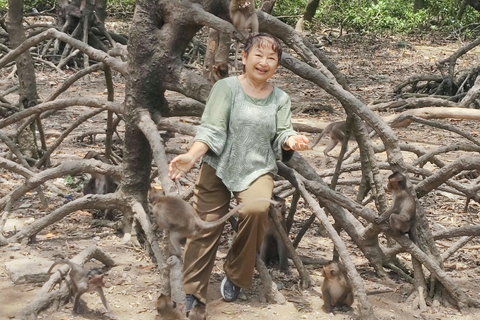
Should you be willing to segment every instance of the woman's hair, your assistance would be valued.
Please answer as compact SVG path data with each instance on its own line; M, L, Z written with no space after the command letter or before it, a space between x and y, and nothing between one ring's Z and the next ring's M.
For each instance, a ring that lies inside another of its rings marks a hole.
M273 51L277 53L279 62L281 60L282 52L282 46L279 40L274 36L267 33L259 33L255 35L248 38L245 44L244 50L248 56L251 49L256 46L263 47L263 48L268 47L272 47Z

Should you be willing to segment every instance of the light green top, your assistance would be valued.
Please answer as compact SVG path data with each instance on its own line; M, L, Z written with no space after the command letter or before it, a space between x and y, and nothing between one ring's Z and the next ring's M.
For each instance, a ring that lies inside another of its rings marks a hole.
M198 131L194 140L208 144L209 150L204 156L203 160L216 169L216 173L230 191L236 192L246 190L251 183L264 174L277 172L276 160L282 160L282 145L289 136L298 134L292 129L291 118L291 103L290 98L282 89L275 88L267 98L261 99L252 98L244 93L237 76L219 80L213 87L208 98Z

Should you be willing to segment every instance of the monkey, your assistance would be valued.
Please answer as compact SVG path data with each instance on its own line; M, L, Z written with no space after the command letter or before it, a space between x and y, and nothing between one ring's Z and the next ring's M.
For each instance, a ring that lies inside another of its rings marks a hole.
M177 305L176 302L172 301L170 296L164 295L162 292L159 296L156 303L156 307L158 314L156 319L161 320L178 320L185 319L181 305Z
M328 154L337 144L342 142L345 136L346 128L346 121L339 121L337 122L332 122L323 130L310 148L313 149L318 143L325 134L329 133L330 139L326 147L323 152L326 158ZM352 134L349 139L351 141L355 141L356 139L354 135ZM367 127L368 132L370 132L374 129L368 126Z
M114 318L115 317L109 306L103 291L103 287L105 286L104 279L104 274L101 270L96 268L89 270L69 260L65 259L54 262L47 272L50 273L57 264L66 264L70 266L69 276L70 276L72 287L72 294L74 298L73 314L78 314L81 312L80 307L80 298L84 293L96 291L100 296L100 298L109 315Z
M262 244L259 251L260 256L266 265L278 260L278 267L282 272L287 273L289 272L288 263L287 250L285 244L280 236L272 219L270 217L267 230ZM278 202L280 205L270 207L270 210L273 211L280 221L285 231L287 230L285 217L286 211L285 199L274 195L273 200Z
M407 187L406 183L406 179L404 175L397 171L396 171L388 177L387 190L393 193L393 203L390 209L374 220L377 225L389 220L389 226L393 234L397 236L403 234L408 233L410 238L413 242L418 243L418 238L414 224L415 223L416 205L415 197L411 193Z
M332 312L336 307L342 311L348 311L353 303L354 302L354 298L351 284L347 276L345 268L341 262L332 260L323 266L322 272L324 279L321 287L322 295L324 302L324 310L328 313Z
M232 22L235 27L242 35L246 39L250 33L246 30L250 29L252 34L257 34L259 30L259 25L258 18L255 12L255 0L231 0L229 8L230 16ZM239 46L239 42L237 41L235 52L234 66L236 73L238 69L237 66Z
M128 58L127 46L116 42L110 50L108 50L108 54L113 57L120 57L121 60L125 62Z
M117 184L110 175L105 175L97 173L92 173L91 177L87 183L83 187L83 195L90 194L103 194L114 193L116 190L118 185ZM107 164L106 158L102 157L95 151L90 151L85 155L84 159L94 159L102 161Z
M238 31L242 34L245 39L248 37L248 29L250 29L252 34L258 33L259 27L259 23L258 18L255 12L255 4L254 0L231 0L229 8L230 16L233 24Z
M243 204L238 205L224 216L216 221L208 222L201 219L197 214L195 210L189 203L177 196L163 195L163 191L154 188L150 188L149 198L152 208L151 210L154 216L157 225L164 230L170 230L171 253L181 257L181 244L184 239L193 237L198 234L201 230L214 228L224 223L240 209L245 205ZM278 204L274 200L259 198L253 201L267 201L273 204Z
M195 304L191 310L190 310L188 318L190 320L205 320L207 319L206 314L206 305L202 303L198 303L196 304Z
M211 71L210 74L210 78L209 78L212 84L223 78L228 77L228 64L224 62L219 62L213 66Z

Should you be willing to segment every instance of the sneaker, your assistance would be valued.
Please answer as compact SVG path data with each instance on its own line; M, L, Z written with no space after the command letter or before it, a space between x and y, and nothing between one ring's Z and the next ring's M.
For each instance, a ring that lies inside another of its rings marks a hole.
M230 281L226 275L222 281L220 289L221 289L221 294L222 296L225 301L230 302L235 301L238 296L240 292L241 288Z

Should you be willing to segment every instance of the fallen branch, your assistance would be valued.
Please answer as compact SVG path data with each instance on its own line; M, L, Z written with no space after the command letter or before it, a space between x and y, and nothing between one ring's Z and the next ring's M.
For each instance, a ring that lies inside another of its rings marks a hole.
M480 120L480 110L475 109L459 108L451 108L429 107L420 109L408 110L404 112L399 115L393 115L385 117L384 116L384 120L389 123L393 127L398 128L402 127L406 127L411 124L412 120L405 118L408 115L416 116L421 118L428 119L461 119L476 120Z
M78 98L66 99L60 99L53 101L42 103L30 108L24 109L23 111L16 113L12 115L7 118L0 120L0 129L12 124L17 124L21 120L32 115L41 113L50 110L58 110L73 106L85 106L95 108L105 108L112 111L116 113L123 114L123 104L119 103L100 101L96 99L86 98L76 97Z
M117 209L123 212L128 204L126 202L123 196L119 193L110 193L112 194L100 195L94 195L90 194L78 199L72 201L58 208L46 216L25 227L19 232L10 238L8 238L8 242L11 243L19 242L26 238L30 239L36 236L40 231L63 218L69 214L78 210L91 209Z
M15 60L20 55L32 47L43 41L53 38L55 38L66 43L72 47L77 49L86 54L90 57L96 60L104 63L125 76L127 73L127 64L113 57L102 51L89 46L79 40L75 39L67 34L59 31L53 28L52 28L26 40L19 46L5 55L0 61L0 68L3 68L7 64Z
M73 175L83 173L93 173L108 174L117 177L121 177L121 167L110 165L98 160L90 159L69 161L61 164L56 167L45 170L36 174L29 171L21 171L25 174L26 180L23 185L17 188L0 199L0 209L5 205L7 201L14 201L22 196L27 192L37 187L50 180L68 175ZM0 158L0 167L3 167L18 169L18 165L12 167L12 162L6 159Z

